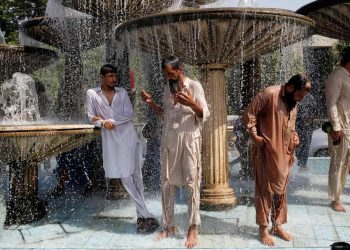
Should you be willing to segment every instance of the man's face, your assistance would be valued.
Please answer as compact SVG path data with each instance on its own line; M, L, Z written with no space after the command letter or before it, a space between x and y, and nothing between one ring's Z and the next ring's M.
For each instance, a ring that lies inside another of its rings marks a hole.
M101 75L101 77L103 85L105 85L111 88L116 86L117 80L117 74L115 73L108 73L104 75Z
M303 100L303 98L310 92L305 88L296 91L292 89L286 88L285 98L287 105L290 108L288 109L293 109L296 105L299 102Z
M182 70L180 69L174 69L172 65L169 64L162 70L165 81L166 80L172 79L170 80L179 80L181 73L182 75Z

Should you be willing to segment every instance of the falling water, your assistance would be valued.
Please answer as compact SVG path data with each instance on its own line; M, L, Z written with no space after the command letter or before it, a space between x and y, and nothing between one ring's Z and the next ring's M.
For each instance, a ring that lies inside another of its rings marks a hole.
M28 121L31 122L40 120L40 116L38 106L38 97L36 93L35 84L34 79L27 75L20 73L15 73L12 79L5 81L0 87L0 123L5 124L3 123L11 124L20 123Z

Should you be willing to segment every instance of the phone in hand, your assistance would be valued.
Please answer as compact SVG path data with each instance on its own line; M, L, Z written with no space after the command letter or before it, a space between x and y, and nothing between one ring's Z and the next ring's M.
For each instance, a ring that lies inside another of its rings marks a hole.
M174 94L181 92L181 88L180 81L178 80L174 80L170 79L168 80L170 91L173 95Z

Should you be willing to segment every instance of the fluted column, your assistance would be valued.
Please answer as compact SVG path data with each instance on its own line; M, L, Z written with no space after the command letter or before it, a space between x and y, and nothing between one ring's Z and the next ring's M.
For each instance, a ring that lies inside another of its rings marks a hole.
M201 71L202 77L202 82L210 111L210 116L204 125L203 138L203 185L201 193L201 204L202 208L216 209L218 210L237 205L237 198L234 191L229 185L227 139L227 114L226 91L225 65L221 64L211 64L203 66Z
M9 181L9 197L7 205L7 212L5 224L6 226L14 224L23 224L35 221L40 219L44 217L46 213L45 202L39 199L38 194L38 167L37 162L28 162L26 161L22 162L13 162L10 164Z

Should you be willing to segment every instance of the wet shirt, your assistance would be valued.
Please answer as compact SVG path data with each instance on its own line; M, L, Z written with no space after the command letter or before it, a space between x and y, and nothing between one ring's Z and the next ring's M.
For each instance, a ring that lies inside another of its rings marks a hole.
M294 160L294 150L295 146L293 141L293 137L295 132L295 124L297 112L295 107L289 111L283 99L285 91L284 85L275 85L265 89L256 96L249 105L243 115L243 121L250 135L256 134L263 137L265 142L264 146L260 147L254 145L256 152L259 159L255 158L254 162L257 179L260 183L260 185L265 187L267 192L277 194L282 194L285 190L287 184L289 172Z
M112 120L116 127L111 130L101 128L103 158L103 165L105 172L107 178L123 178L131 176L135 168L141 161L137 158L140 155L139 140L133 125L132 120L134 116L134 111L126 90L122 88L115 88L115 94L110 105L107 99L100 87L87 90L86 103L87 115L92 123L97 126L101 127L101 121L92 122L92 118L95 116L99 116L104 120Z
M199 82L190 79L186 77L184 83L184 89L189 92L196 103L203 108L203 117L199 118L191 108L179 103L174 104L174 99L171 93L168 84L165 88L163 97L164 113L161 149L163 171L163 177L175 185L186 185L186 180L195 179L192 175L195 172L193 168L197 167L197 160L199 157L200 152L197 152L198 143L201 143L201 130L203 122L209 117L209 111L202 86Z
M327 107L328 117L335 131L342 131L347 137L350 141L350 74L344 67L340 67L334 70L333 70L326 81L325 85L326 103Z

